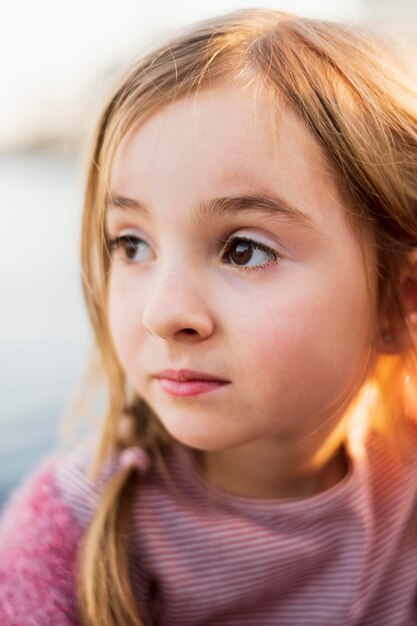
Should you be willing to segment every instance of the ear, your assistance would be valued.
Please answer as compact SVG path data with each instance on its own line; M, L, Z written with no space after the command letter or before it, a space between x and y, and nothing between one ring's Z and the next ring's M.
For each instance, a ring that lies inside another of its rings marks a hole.
M415 249L407 256L400 273L400 287L399 291L401 303L404 314L404 319L408 332L405 332L403 320L400 317L400 313L396 313L394 317L390 320L389 324L382 324L379 332L378 345L378 350L383 353L388 354L400 353L413 345L417 345L417 249Z
M408 255L407 260L400 279L400 290L402 303L406 318L407 326L414 345L416 344L417 340L417 249L415 249Z

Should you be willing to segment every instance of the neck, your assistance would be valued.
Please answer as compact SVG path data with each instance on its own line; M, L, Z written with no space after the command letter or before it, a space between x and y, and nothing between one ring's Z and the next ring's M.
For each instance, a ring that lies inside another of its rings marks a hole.
M193 451L197 463L207 481L218 489L236 496L258 499L276 499L314 496L337 484L346 476L348 469L347 456L342 445L329 456L321 455L320 463L312 461L313 455L300 454L291 456L277 454L277 447L270 441L257 441L233 449L207 452Z

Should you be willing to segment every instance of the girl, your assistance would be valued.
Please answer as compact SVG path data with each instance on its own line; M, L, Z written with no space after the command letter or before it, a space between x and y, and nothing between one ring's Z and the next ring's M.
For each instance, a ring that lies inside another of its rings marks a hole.
M273 11L243 11L201 24L135 65L109 100L96 131L86 187L82 245L83 285L109 398L99 440L85 443L70 454L53 456L15 495L4 513L1 530L0 613L2 625L251 625L406 625L417 623L417 550L416 505L415 346L417 323L417 95L399 61L363 33L335 24L299 18Z

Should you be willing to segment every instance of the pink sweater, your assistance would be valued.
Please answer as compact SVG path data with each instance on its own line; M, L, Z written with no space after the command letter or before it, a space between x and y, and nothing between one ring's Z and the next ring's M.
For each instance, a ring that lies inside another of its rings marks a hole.
M401 455L379 435L374 434L363 447L350 445L351 468L348 475L336 486L317 496L290 500L253 500L229 495L208 485L185 448L174 447L167 458L169 482L154 464L137 486L131 522L130 561L132 586L145 624L156 626L409 626L417 623L417 524L410 523L416 514L417 458ZM88 453L83 449L51 458L16 493L4 511L0 528L0 625L5 626L66 626L78 624L74 598L74 562L77 546L97 502L97 489L85 476Z

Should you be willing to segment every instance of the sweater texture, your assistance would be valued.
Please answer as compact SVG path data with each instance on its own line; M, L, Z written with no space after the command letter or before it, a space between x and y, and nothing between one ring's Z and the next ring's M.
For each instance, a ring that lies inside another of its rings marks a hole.
M417 454L404 454L382 434L372 433L364 443L348 443L350 466L347 476L335 486L313 497L282 500L251 499L228 494L209 484L187 449L175 444L165 458L165 469L154 460L147 470L139 470L129 526L129 562L132 588L145 626L407 626L417 623L417 535L416 512ZM118 468L118 457L106 466L97 485L86 474L91 454L89 446L82 446L71 452L53 455L14 493L2 514L0 529L0 625L5 626L79 626L75 598L75 568L77 548L98 503L102 486ZM409 433L411 448L417 449L416 427L412 426Z

